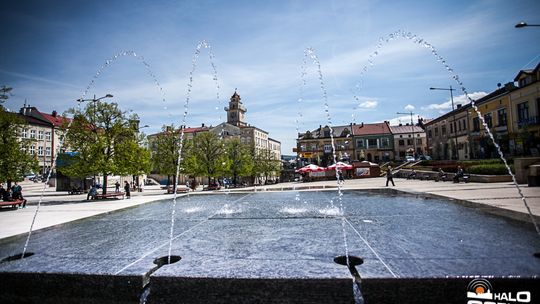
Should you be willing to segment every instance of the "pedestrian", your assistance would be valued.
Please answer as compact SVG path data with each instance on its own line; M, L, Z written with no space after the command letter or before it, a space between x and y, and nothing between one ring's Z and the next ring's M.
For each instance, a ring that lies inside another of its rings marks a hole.
M454 184L455 183L459 183L461 177L462 179L464 175L464 173L463 169L459 166L458 165L456 173L453 179Z
M438 176L436 181L442 180L445 181L447 176L447 174L441 169L443 168L439 168L438 172Z
M115 186L115 192L120 192L120 185L119 181L116 181Z
M15 182L11 189L12 191L12 198L16 200L17 199L22 199L22 187L17 183L19 182Z
M415 169L412 169L412 172L408 175L407 179L415 179L416 177L416 173Z
M387 176L386 186L388 186L388 183L391 182L392 182L392 185L395 186L393 179L392 167L390 166L388 166L386 174Z
M93 199L92 200L98 199L97 198L97 189L95 184L93 184L87 195L87 200Z
M126 181L125 180L124 191L125 189L125 194L127 199L130 199L130 184Z

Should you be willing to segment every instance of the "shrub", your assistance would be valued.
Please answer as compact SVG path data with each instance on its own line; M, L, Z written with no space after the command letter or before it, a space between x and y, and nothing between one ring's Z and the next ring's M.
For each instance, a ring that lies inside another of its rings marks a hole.
M490 175L508 175L508 171L505 165L503 164L483 164L479 165L475 165L467 167L466 172L471 174ZM514 169L513 165L510 165L511 170L514 174Z

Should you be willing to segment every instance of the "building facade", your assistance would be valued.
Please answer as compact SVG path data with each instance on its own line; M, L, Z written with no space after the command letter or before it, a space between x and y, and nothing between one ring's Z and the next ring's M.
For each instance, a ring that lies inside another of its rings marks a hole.
M539 151L540 147L540 63L538 63L534 69L525 70L521 70L514 79L517 84L517 89L510 92L510 113L508 113L510 120L509 126L511 133L509 140L509 149L515 155L536 156L540 155Z
M390 126L391 133L393 134L394 152L395 160L404 161L406 156L411 156L418 157L427 154L427 145L426 134L423 128L419 126L407 124L406 125Z
M24 105L19 112L19 116L26 122L27 126L21 130L20 138L30 139L32 142L28 149L28 153L35 156L38 161L40 172L33 172L37 174L46 175L52 169L54 159L61 149L65 150L65 147L60 147L60 139L64 132L63 125L69 123L69 119L59 115L55 110L50 114L41 112L35 107Z
M394 139L388 122L387 121L380 123L375 123L367 124L363 123L359 124L352 124L352 130L355 152L355 160L361 161L365 160L376 163L389 161L395 158L394 147Z
M354 146L352 142L352 125L336 126L332 127L326 126L319 126L319 128L311 131L307 131L298 135L297 146L293 151L297 153L300 167L309 164L316 164L320 166L327 166L334 163L334 149L332 143L332 138L334 139L335 151L337 161L351 161L354 156Z

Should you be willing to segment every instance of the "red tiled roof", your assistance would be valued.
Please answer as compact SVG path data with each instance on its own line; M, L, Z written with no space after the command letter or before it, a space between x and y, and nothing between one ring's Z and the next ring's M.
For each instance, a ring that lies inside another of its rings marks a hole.
M420 133L425 131L420 127L418 126L411 127L411 125L403 125L401 126L390 126L390 128L393 134L408 133L410 133L414 131L416 133Z
M71 119L57 114L56 116L51 115L46 113L40 112L41 115L50 122L56 127L61 127L64 122L68 122L72 120Z
M387 123L383 122L384 123L377 123L365 124L367 123L357 124L352 126L353 131L353 135L366 135L387 134L391 134L390 128L389 127Z

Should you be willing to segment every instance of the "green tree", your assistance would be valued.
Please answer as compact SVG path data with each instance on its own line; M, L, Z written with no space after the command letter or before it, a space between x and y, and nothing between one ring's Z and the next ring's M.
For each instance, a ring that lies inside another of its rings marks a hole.
M232 183L236 186L238 181L238 177L250 176L252 172L254 165L253 159L251 156L249 146L241 143L240 139L236 138L227 141L225 147L225 153L226 157L225 160L226 164L225 168L227 168L225 174L232 177Z
M4 85L0 88L0 104L4 103L9 97L11 94L12 88Z
M254 151L254 175L258 177L263 176L265 181L267 181L269 176L274 175L280 171L281 162L275 156L273 152L269 149L264 148L260 149L256 148Z
M128 118L125 112L121 111L116 103L107 103L98 101L94 104L89 104L81 114L74 108L67 111L74 116L73 121L66 135L65 146L70 147L74 154L67 165L57 169L67 176L82 177L101 173L103 177L103 193L106 194L107 188L107 175L138 175L150 171L150 154L148 150L140 145L138 134L133 122L138 122L138 118L135 114Z
M0 182L7 182L7 186L10 187L13 181L21 181L24 174L30 172L38 170L38 162L35 155L31 155L26 152L33 140L24 138L19 139L19 135L25 126L25 121L16 114L9 112L0 104ZM7 93L12 89L6 90L4 85L0 99L6 100L8 97Z
M173 180L172 184L177 186L176 175L179 157L178 159L180 144L180 135L181 129L178 129L173 126L163 126L162 131L159 135L153 138L150 144L152 152L152 170L156 173L168 175L168 187L170 184L170 176ZM188 149L185 145L182 147L183 153Z
M215 178L220 176L228 170L226 159L224 155L224 148L223 143L215 134L208 132L198 134L193 138L192 143L189 144L186 150L186 156L183 166L186 173L195 176L205 176L208 178L208 182L210 185L211 178Z

